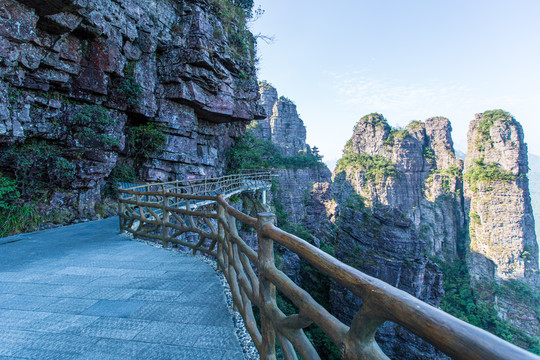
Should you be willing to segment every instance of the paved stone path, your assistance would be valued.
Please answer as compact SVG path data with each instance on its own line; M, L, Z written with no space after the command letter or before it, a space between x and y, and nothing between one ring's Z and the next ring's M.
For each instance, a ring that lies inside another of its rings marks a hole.
M118 218L104 220L0 239L0 359L190 359L244 359L227 309L222 287L216 274L209 265L195 258L154 247L118 235Z

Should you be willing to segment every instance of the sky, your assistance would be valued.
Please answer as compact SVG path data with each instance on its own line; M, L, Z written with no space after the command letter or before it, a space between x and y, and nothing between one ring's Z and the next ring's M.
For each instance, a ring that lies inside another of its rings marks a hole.
M392 126L404 126L413 120L424 120L435 115L450 118L456 148L465 151L468 125L476 113L499 108L510 112L523 126L530 153L540 154L540 0L454 0L450 1L424 0L341 0L332 2L295 0L256 0L255 4L264 10L264 14L249 25L253 33L273 38L273 42L258 41L258 79L267 81L277 88L278 93L294 101L307 129L308 144L318 147L325 161L340 159L344 145L351 136L354 125L362 116L374 112L382 113Z

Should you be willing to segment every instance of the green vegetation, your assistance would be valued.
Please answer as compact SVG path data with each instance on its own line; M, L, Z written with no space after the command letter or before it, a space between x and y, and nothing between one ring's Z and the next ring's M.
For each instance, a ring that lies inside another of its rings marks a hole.
M481 224L481 218L478 213L472 212L469 215L470 218L472 223L477 224Z
M423 125L422 121L414 120L407 125L407 129L408 129L411 131L416 131L421 129Z
M510 113L500 109L495 110L490 110L486 111L482 114L482 118L478 124L477 131L478 129L478 134L475 142L481 152L485 150L486 143L492 143L490 132L491 126L492 128L496 120L500 120L506 122L514 121L514 117Z
M135 169L130 165L124 162L119 159L110 174L104 187L103 191L106 196L115 197L117 196L116 188L117 188L117 182L136 183L137 179L137 174Z
M286 157L282 155L278 147L270 141L258 140L252 132L246 131L237 141L234 147L230 148L227 152L227 156L228 168L233 170L244 169L277 168L299 169L300 168L316 168L324 165L321 156L310 151L300 152L295 156Z
M500 165L497 163L485 163L483 158L473 160L473 166L464 174L464 178L471 184L473 192L477 190L477 183L489 183L497 181L505 182L509 182L514 180L518 177L510 171L500 169Z
M424 146L423 149L423 157L427 162L428 164L433 165L435 164L436 157L432 149L428 146Z
M302 270L302 288L308 292L317 302L330 311L329 291L330 289L330 279L306 261L301 259L300 267ZM293 223L289 221L283 205L280 200L282 191L278 180L273 180L271 191L275 195L273 204L278 226L283 230L299 237L315 246L314 237L301 224ZM336 360L341 359L338 349L317 325L313 324L304 330L307 336L323 359L327 359ZM298 310L294 304L280 293L277 291L277 302L280 309L287 315L297 314ZM335 256L333 245L325 242L321 242L320 249L333 256ZM279 265L282 254L283 248L277 247L276 257Z
M447 194L451 192L450 186L451 178L462 179L462 172L460 168L455 165L450 166L450 167L443 169L432 170L430 174L426 180L426 184L432 184L435 175L440 175L442 178L442 188Z
M341 157L336 166L336 172L344 171L346 169L351 168L365 171L364 175L367 181L373 182L374 181L379 181L385 177L398 177L398 172L396 169L396 164L384 157L378 154L371 156L365 153L361 154L350 152Z
M223 34L228 42L234 58L247 61L251 65L255 63L255 54L253 50L255 46L255 39L247 27L247 22L249 18L253 16L253 0L212 0L210 3L214 12L217 14L223 25ZM214 29L214 36L218 35L222 31Z
M15 180L0 173L0 237L3 237L24 232L37 230L42 219L34 204L29 205L25 204L20 197L21 195Z
M0 210L4 210L9 208L10 204L20 197L20 194L17 188L16 183L13 179L3 176L0 172Z
M56 213L50 213L46 220L39 212L36 204L45 203L49 193L59 188L67 188L75 179L76 169L74 164L64 157L63 151L59 146L42 141L29 140L24 143L6 149L0 157L0 161L6 172L0 175L0 237L37 230L40 224L45 221L52 221L56 220Z
M459 260L449 264L439 262L439 266L443 272L444 278L444 284L445 295L441 302L441 309L462 320L486 330L506 340L517 344L536 354L540 354L540 344L539 339L530 337L522 331L514 327L501 319L498 315L492 303L483 302L476 300L473 291L469 282L470 276L468 268L464 260ZM511 280L501 285L495 284L489 285L490 290L495 289L495 294L508 295L509 291L516 295L536 302L536 308L539 309L540 299L540 295L525 284L521 282Z
M87 148L111 148L119 145L118 139L114 136L107 133L116 124L115 120L111 118L109 111L104 107L97 105L86 105L88 104L82 106L80 110L73 116L74 136Z
M396 139L402 140L408 136L409 136L409 133L407 129L400 129L392 128L389 133L387 137L384 141L384 145L389 146L393 146L394 144Z
M392 128L389 133L387 137L384 141L384 145L389 146L393 146L395 142L396 138L402 140L409 135L408 130L403 130Z
M289 98L284 96L280 96L278 100L280 102L281 102L294 105L294 102L290 99Z
M365 205L365 200L362 196L355 193L354 193L349 197L348 197L346 201L345 206L350 208L356 211L365 212L367 209Z
M142 87L136 80L134 76L134 72L135 62L128 62L124 69L124 76L121 81L120 86L118 90L122 99L132 106L136 104L138 98L142 92Z
M134 158L137 163L148 159L151 155L160 151L164 148L167 143L167 137L163 131L164 130L153 123L148 123L143 125L133 126L128 129L126 142L129 150L130 155Z
M75 165L63 157L61 148L55 145L51 145L44 141L36 141L30 140L22 144L14 146L2 153L1 160L5 167L10 169L16 182L22 197L32 197L40 189L50 189L56 187L64 187L71 183L75 178Z
M376 113L373 113L366 115L359 120L366 123L366 124L370 124L374 126L378 126L384 128L390 127L389 126L387 121L382 114Z
M272 89L273 87L270 83L264 80L260 80L262 81L259 81L259 87L265 89Z

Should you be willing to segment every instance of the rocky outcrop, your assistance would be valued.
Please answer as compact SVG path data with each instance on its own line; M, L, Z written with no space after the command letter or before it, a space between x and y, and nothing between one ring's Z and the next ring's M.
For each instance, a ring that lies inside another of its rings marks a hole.
M364 198L367 205L382 204L399 210L426 242L426 254L446 259L451 259L456 256L465 220L462 205L462 183L461 179L462 161L456 158L450 134L451 130L450 122L444 118L432 118L422 122L414 121L405 129L400 130L392 129L381 115L371 114L361 119L356 126L353 135L345 147L344 156L337 165L334 177L340 203L345 204L352 194L357 194Z
M331 171L321 162L313 166L275 169L276 173L271 202L277 207L276 211L283 215L283 220L294 225L300 225L309 231L314 236L323 236L329 232L329 216L327 216L326 208L332 208ZM273 142L284 157L292 157L297 155L301 152L311 152L310 146L306 144L306 129L296 110L296 106L288 98L278 97L278 91L266 81L261 81L259 85L260 99L259 103L268 115L265 119L255 120L248 126L258 140Z
M473 285L477 292L480 301L494 305L499 317L531 336L537 337L540 332L540 320L537 315L540 310L540 302L530 291L540 286L538 267L539 252L529 190L527 148L524 142L522 126L509 114L499 109L478 114L470 124L468 135L468 149L465 165L465 192L469 209L470 253L468 261Z
M430 257L451 261L458 256L458 245L462 244L465 221L462 204L461 160L456 159L450 134L452 128L446 118L432 118L423 122L415 121L402 130L392 129L380 114L370 114L359 121L351 138L345 146L343 158L338 162L334 175L334 185L339 207L335 252L338 259L409 293L437 307L444 293L442 286L442 273ZM432 347L395 324L387 323L376 334L382 349L391 357L411 359L442 357ZM352 296L338 285L333 285L331 295L332 310L342 320L349 323L361 304L361 300Z
M173 1L101 0L22 1L5 0L0 5L0 147L5 150L13 146L26 146L32 142L43 142L54 147L76 173L73 182L57 190L58 195L82 213L92 215L93 204L100 200L100 187L118 162L132 163L133 150L125 144L131 128L153 124L166 136L164 148L145 157L137 165L141 180L154 181L219 174L225 165L222 154L243 131L246 121L263 117L263 110L258 104L258 89L255 77L253 38L241 24L222 17L221 2L198 0ZM229 40L232 34L243 37L241 44ZM86 127L87 139L80 139L81 127ZM103 124L97 124L93 114L100 114ZM16 171L4 163L3 173ZM82 120L76 117L81 113L85 116ZM95 142L96 138L108 141ZM233 8L224 10L239 11Z
M527 174L528 170L527 149L523 139L523 131L521 125L510 115L499 110L478 115L470 124L468 135L468 150L465 164L466 180L465 187L471 219L470 223L472 275L477 279L483 278L489 281L515 279L527 282L533 285L538 285L538 245L536 239Z
M330 239L332 230L331 216L332 202L331 171L320 161L311 163L304 167L300 166L280 167L275 169L275 176L269 203L277 215L279 224L282 228L299 236L319 246ZM248 127L258 140L273 142L280 156L287 158L298 156L313 156L310 148L306 143L306 129L296 110L296 106L289 100L283 97L279 97L277 90L265 81L260 81L259 86L261 107L267 112L267 118L259 120L254 120ZM297 255L283 248L278 248L279 267L298 284L302 283L301 269L302 263Z
M276 89L267 82L263 81L259 84L259 89L261 97L260 105L266 110L267 118L252 123L253 133L260 139L265 140L269 140L276 144L280 149L283 156L295 156L301 151L307 151L306 136L306 129L298 114L295 104L289 99L283 96L279 97Z

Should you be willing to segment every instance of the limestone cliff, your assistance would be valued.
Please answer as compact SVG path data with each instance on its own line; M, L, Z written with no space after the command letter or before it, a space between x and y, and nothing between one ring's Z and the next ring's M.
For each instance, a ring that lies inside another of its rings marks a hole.
M439 257L443 259L451 259L456 256L465 220L463 208L461 171L463 167L462 161L456 158L450 134L451 130L450 122L444 118L432 118L423 122L415 121L402 130L392 129L381 115L372 114L361 119L356 126L353 135L345 147L344 156L337 165L334 176L340 203L345 204L352 194L356 194L363 198L368 206L382 205L398 209L425 242L425 254Z
M283 96L279 97L276 89L267 82L263 81L259 84L261 98L260 103L265 110L267 118L253 122L254 132L258 138L271 141L279 147L283 156L295 156L301 151L307 151L306 138L306 129L298 114L295 104L289 99Z
M219 174L225 166L224 152L242 132L246 121L264 117L263 109L257 104L258 90L255 75L253 37L241 22L246 11L227 1L210 0L158 1L130 0L67 0L52 2L4 0L0 5L0 148L4 154L38 153L35 147L49 151L43 158L61 174L69 174L66 181L53 182L53 194L48 196L58 206L77 210L81 216L92 216L94 204L101 200L100 187L118 163L136 168L140 180L157 181L196 176ZM162 148L154 149L143 140L162 132ZM1 172L13 175L17 170L12 158L3 160Z
M500 317L532 336L537 336L540 332L540 320L535 312L540 310L540 300L530 295L531 290L539 287L538 263L539 253L529 190L527 148L524 142L522 126L509 114L499 109L478 114L470 124L468 135L468 149L465 165L465 190L470 220L470 247L469 266L474 286L481 301L493 303Z
M523 131L521 125L510 115L500 111L477 114L475 119L470 124L468 135L468 150L465 164L466 178L465 188L470 210L471 258L474 278L501 279L517 279L536 285L538 280L538 247L536 239L527 175L528 170L527 149L523 139Z
M327 237L329 222L325 209L331 206L331 172L321 161L312 164L293 166L285 166L275 169L276 175L272 203L278 207L278 211L288 223L304 227L313 235ZM283 157L293 157L307 153L313 156L311 148L306 143L306 129L296 110L296 106L291 100L278 96L277 90L265 81L259 83L260 99L260 105L266 110L267 118L253 121L250 128L256 138L262 141L270 141L277 147Z
M442 275L438 267L430 258L436 257L442 260L452 260L458 256L458 250L463 242L464 216L463 208L461 170L463 166L461 160L456 159L450 134L451 128L449 121L444 118L431 118L424 122L414 121L405 129L392 129L380 114L371 114L358 121L351 138L345 146L343 158L338 162L334 175L334 185L340 210L335 248L337 258L356 267L366 273L379 278L437 307L443 295ZM377 334L382 347L389 356L412 359L438 356L433 348L394 324L385 324ZM362 302L343 291L340 287L334 286L331 296L332 308L341 319L349 322Z

